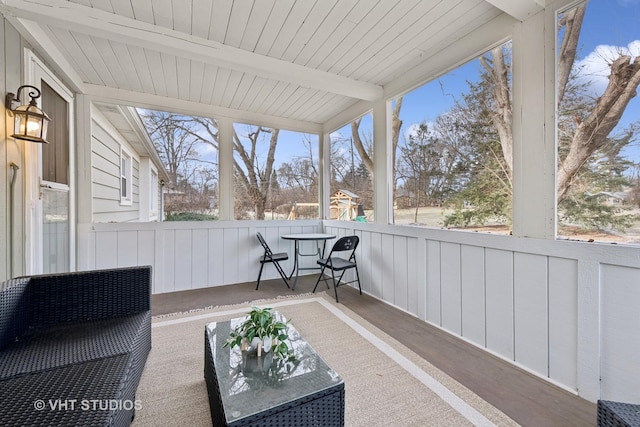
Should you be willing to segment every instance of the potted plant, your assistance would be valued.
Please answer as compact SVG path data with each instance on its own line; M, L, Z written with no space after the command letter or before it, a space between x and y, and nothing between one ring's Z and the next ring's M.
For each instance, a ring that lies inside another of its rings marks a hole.
M247 315L244 321L235 327L231 332L229 337L223 347L231 346L231 349L239 345L242 351L257 351L258 357L262 356L262 352L272 352L273 357L289 361L294 360L295 356L285 340L288 338L287 331L289 320L285 322L278 320L270 307L262 308L254 306Z

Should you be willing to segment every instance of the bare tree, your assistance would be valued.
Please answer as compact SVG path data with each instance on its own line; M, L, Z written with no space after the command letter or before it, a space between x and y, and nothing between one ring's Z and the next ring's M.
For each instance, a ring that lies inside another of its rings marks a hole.
M278 169L278 179L281 184L281 189L285 189L292 190L294 189L301 190L296 193L304 196L300 201L310 202L317 201L318 180L319 174L317 168L317 162L314 158L313 144L308 135L304 135L302 143L305 149L305 154L300 156L296 156L292 158L291 162L284 162Z
M618 124L630 100L636 95L640 80L640 60L622 53L609 63L610 75L608 84L602 95L596 99L585 117L575 116L576 125L575 130L569 141L565 156L561 158L557 173L557 201L561 201L566 197L573 182L583 166L594 153L606 144L610 133ZM485 59L481 60L483 65L489 74L494 85L494 96L497 106L492 115L492 120L499 134L506 162L512 168L513 137L511 128L512 120L512 111L508 72L508 67L505 63L502 47L491 50L491 62ZM558 60L558 94L557 105L559 110L567 95L567 90L571 84L571 78L577 54L577 46L587 3L583 3L564 14L559 21L560 29L564 32Z
M374 164L372 156L369 154L372 152L371 147L367 147L360 135L360 126L362 118L359 118L351 122L351 131L353 143L358 153L372 180L374 179ZM399 97L395 101L392 113L392 147L391 152L392 160L392 164L395 165L397 148L399 139L400 130L402 126L402 121L400 118L400 112L402 107L403 97Z
M199 156L196 147L199 141L193 135L193 126L190 121L183 116L171 113L156 111L145 111L141 116L152 141L157 149L170 177L171 185L177 188L185 182L185 178L192 173L192 162L198 160Z
M245 148L243 144L234 144L236 151L246 167L246 173L238 172L238 177L243 186L246 190L255 207L256 219L264 219L266 203L271 188L273 176L273 167L275 159L275 152L278 139L279 129L259 127L254 131L247 135L249 142L249 147ZM269 143L266 161L262 164L260 163L257 152L257 147L262 135L270 133Z
M584 119L576 116L577 128L569 144L569 150L559 167L557 177L557 197L560 202L567 194L575 177L582 167L593 154L607 144L609 135L618 124L630 100L636 95L638 86L640 82L640 62L628 55L621 55L610 63L611 72L608 84L602 96L596 99L594 107Z
M509 80L509 67L505 64L504 47L500 46L495 48L491 52L492 59L491 61L484 57L480 57L480 62L487 72L492 82L493 91L493 95L495 103L494 108L490 109L490 115L492 123L498 133L502 150L502 154L506 163L509 176L512 176L513 166L513 144L512 121L512 112L511 97Z
M256 215L256 219L264 219L265 208L273 180L275 156L279 133L279 129L269 128L260 126L251 128L245 139L249 143L245 146L235 130L233 136L233 147L238 156L234 156L234 175L243 188L242 193L247 195ZM208 118L194 117L195 121L200 124L203 132L191 131L193 136L203 143L208 144L219 150L218 125L216 120ZM270 135L268 139L267 158L262 162L259 155L259 146L266 135Z

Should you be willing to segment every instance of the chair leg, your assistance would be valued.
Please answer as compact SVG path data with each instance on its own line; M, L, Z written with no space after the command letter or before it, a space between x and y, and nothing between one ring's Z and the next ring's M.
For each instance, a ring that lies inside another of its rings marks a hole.
M290 289L286 274L278 262L274 262L274 264L284 282L288 289Z
M361 285L359 277L359 274L358 269L356 264L355 268L357 281L359 289L359 294L362 295Z
M336 280L334 270L332 269L331 271L334 290L336 301L336 303L339 303L338 297L338 293L337 289L338 287L336 283ZM344 275L344 270L343 273ZM342 275L341 276L342 278Z
M261 276L264 266L264 262L261 262L261 266L259 272L259 277L258 275L256 290L258 290L260 282Z
M323 265L320 272L320 274L313 289L312 293L316 293L315 292L320 281L320 280L324 278L324 272L325 268ZM326 284L326 280L325 278L325 282Z

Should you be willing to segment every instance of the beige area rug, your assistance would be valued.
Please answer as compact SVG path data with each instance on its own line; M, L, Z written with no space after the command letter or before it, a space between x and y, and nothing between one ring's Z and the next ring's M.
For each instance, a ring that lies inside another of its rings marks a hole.
M392 338L325 294L260 301L244 304L156 317L153 321L152 338L153 347L149 356L136 397L141 407L136 413L133 426L212 426L205 382L203 377L204 361L204 328L207 323L241 317L254 305L270 307L284 314L314 349L345 382L345 426L517 426L514 421Z

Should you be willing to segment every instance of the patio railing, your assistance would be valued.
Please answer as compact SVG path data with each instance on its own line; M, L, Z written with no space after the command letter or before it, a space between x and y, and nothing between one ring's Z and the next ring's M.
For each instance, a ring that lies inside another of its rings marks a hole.
M468 232L339 221L257 221L96 224L79 227L79 267L83 269L149 264L154 267L154 293L159 293L252 281L257 277L261 252L254 233L260 230L275 251L292 251L291 243L279 238L286 233L326 231L337 235L356 234L361 238L358 255L363 291L393 305L589 400L604 399L640 403L640 366L637 362L640 349L640 248L619 245L547 240ZM275 270L268 269L266 278L277 278Z

